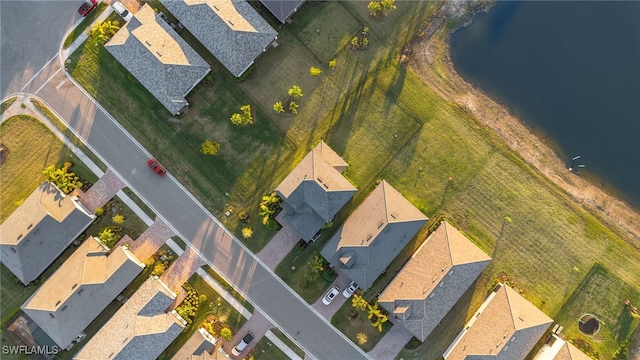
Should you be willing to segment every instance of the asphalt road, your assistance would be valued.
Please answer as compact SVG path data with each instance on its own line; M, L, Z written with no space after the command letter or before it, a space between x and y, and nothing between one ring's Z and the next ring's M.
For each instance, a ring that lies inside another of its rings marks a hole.
M48 103L52 108L101 159L112 169L178 234L200 253L203 258L225 277L259 309L266 317L299 343L307 353L318 359L364 359L369 357L335 329L218 223L216 219L170 175L160 178L147 167L146 162L150 155L124 129L74 85L65 75L57 59L46 64L34 79L9 72L8 76L13 79L6 88L35 94ZM42 46L38 60L52 57L45 54L47 47ZM3 49L2 58L4 65L4 37L16 32L6 33L2 24ZM15 26L28 27L28 23L15 20ZM63 35L53 43L58 45ZM22 46L29 46L29 42L24 42ZM27 53L31 51L25 50L18 53Z
M40 69L57 54L64 32L82 17L76 11L82 1L28 1L0 0L0 98L20 90L25 83Z

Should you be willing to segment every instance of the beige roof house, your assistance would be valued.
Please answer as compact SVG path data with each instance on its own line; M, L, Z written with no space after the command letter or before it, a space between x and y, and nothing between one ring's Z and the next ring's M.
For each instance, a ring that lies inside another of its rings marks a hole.
M0 225L0 260L25 286L35 279L88 227L95 218L75 197L66 195L53 184L45 181Z
M456 360L461 359L486 359L523 360L533 348L554 321L546 315L509 286L500 283L489 296L442 356L446 359Z
M203 328L199 328L178 351L172 358L172 360L226 360L230 358L224 351L221 346L221 343Z
M186 323L175 311L166 312L167 308L174 302L177 296L175 292L171 290L155 276L148 279L122 307L90 340L74 357L74 359L90 360L99 359L120 359L155 360L183 330Z
M544 344L538 353L534 358L534 360L591 360L591 358L572 344L559 337L558 335L554 333L546 344Z
M61 348L66 348L106 307L141 272L145 265L124 247L117 247L111 251L96 238L90 236L62 265L22 306L22 310Z
M401 270L379 296L378 303L400 322L420 341L424 341L472 284L492 259L482 251L454 227L445 221L434 231L412 256Z
M282 206L285 213L284 221L294 229L304 241L309 241L326 223L330 222L335 215L358 190L341 174L349 165L323 141L316 145L277 187L275 191L283 199Z
M161 0L161 2L178 20L192 34L236 77L241 76L254 62L277 38L278 34L246 0Z
M418 232L428 218L423 214L387 182L383 180L346 220L344 224L322 249L321 254L331 265L341 271L358 284L360 288L367 290L398 254Z
M106 49L170 112L175 115L184 107L188 105L186 96L210 71L209 65L147 4L144 4L128 23L119 30L105 45Z

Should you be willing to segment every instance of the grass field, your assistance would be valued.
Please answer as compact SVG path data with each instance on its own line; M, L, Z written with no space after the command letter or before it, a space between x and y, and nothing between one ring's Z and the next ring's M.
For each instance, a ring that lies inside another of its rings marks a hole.
M301 349L287 337L277 328L274 328L270 331L275 335L282 341L292 350L299 356L302 358L306 357L305 356L305 352Z
M587 274L584 280L568 300L562 310L555 319L558 323L565 327L563 334L577 346L587 353L591 353L595 356L604 359L611 359L619 344L627 339L634 331L640 322L640 315L632 313L630 307L625 305L625 300L630 300L633 306L640 306L640 290L637 283L626 283L618 278L600 264L595 264ZM593 314L602 322L600 330L594 337L586 336L578 331L577 321L584 313Z
M256 360L288 360L289 358L285 353L276 346L266 337L262 337L255 347L250 353L249 358Z
M339 329L355 344L359 345L362 350L366 352L371 351L375 346L394 325L388 321L383 324L382 332L379 332L378 329L373 327L370 319L368 319L366 311L359 311L358 315L355 319L350 317L348 313L352 308L351 301L349 300L331 317L331 322L335 327ZM361 344L357 339L358 334L364 334L366 337L366 342Z
M74 158L70 150L59 140L42 124L37 120L28 116L15 116L0 124L0 142L6 145L9 155L0 173L0 192L2 196L2 205L0 213L0 222L4 221L46 178L42 173L49 165L62 166L64 162L71 161L74 165L70 170L90 182L94 182L98 179L88 168Z
M247 320L227 302L198 275L194 273L189 280L189 283L194 286L199 296L204 294L208 300L200 305L191 326L185 329L158 358L161 359L170 359L186 342L200 326L207 317L214 315L220 318L226 317L226 323L235 335L237 330L241 328Z
M244 242L255 252L273 236L258 223L257 206L261 196L271 191L319 139L324 139L351 165L346 174L358 187L359 192L338 215L334 226L339 226L371 190L377 179L385 178L417 207L432 219L442 214L494 259L480 278L468 304L461 312L472 313L485 297L487 287L502 271L517 280L526 297L552 318L559 314L590 268L598 261L609 270L609 277L633 285L640 277L640 254L624 240L624 234L614 233L509 149L503 141L458 105L446 101L425 85L397 59L398 50L442 3L397 2L398 9L384 19L373 19L368 16L365 2L344 2L338 5L330 2L315 6L305 5L295 16L300 22L280 29L279 47L266 51L247 80L237 85L215 61L211 61L218 78L212 90L199 87L189 96L193 106L179 118L173 119L150 98L104 50L85 48L86 54L75 54L71 65L72 73L116 118L172 171L216 215L231 207L236 215L244 209L251 214L255 236ZM296 275L285 274L296 261L299 275L314 251L308 248L297 260L291 252L276 271L310 303L328 286L321 280L301 290ZM358 52L335 49L337 35L368 25L372 34L369 49ZM257 126L265 126L259 133L243 127L239 135L227 124L229 113L244 103L251 103L256 109ZM298 84L304 92L298 116L274 114L272 104L286 98L286 90ZM396 259L368 293L378 294L427 235L425 230ZM230 139L219 159L203 158L197 151L203 133ZM315 13L318 19L353 18L340 25L343 30L315 32L319 38L326 36L327 45L316 39L301 40L305 26L314 31ZM338 66L313 79L308 73L309 67L336 56ZM241 226L235 215L221 220L238 234ZM443 329L442 333L458 333L458 322L452 320L450 329ZM618 304L609 304L610 308L619 311ZM225 99L223 104L210 99Z

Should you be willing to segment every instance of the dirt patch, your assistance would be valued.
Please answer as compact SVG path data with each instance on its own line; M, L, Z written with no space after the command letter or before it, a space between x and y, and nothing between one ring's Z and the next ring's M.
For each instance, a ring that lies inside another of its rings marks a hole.
M411 44L409 67L422 82L445 98L462 106L472 113L480 122L491 129L503 139L509 146L550 180L569 194L581 205L609 224L621 230L626 238L635 248L640 249L640 214L629 205L609 194L597 185L569 171L567 166L544 140L539 138L518 119L505 108L468 83L457 74L450 59L447 33L444 28L445 21L432 21L414 40Z
M8 158L9 152L8 148L3 144L0 143L0 167L2 167Z

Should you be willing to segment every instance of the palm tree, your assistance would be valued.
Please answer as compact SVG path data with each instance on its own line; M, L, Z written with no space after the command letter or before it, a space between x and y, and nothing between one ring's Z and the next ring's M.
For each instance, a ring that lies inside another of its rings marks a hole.
M382 327L384 323L388 321L388 317L386 315L382 315L378 317L377 317L376 321L372 323L372 327L373 326L377 328L379 332L382 332Z

